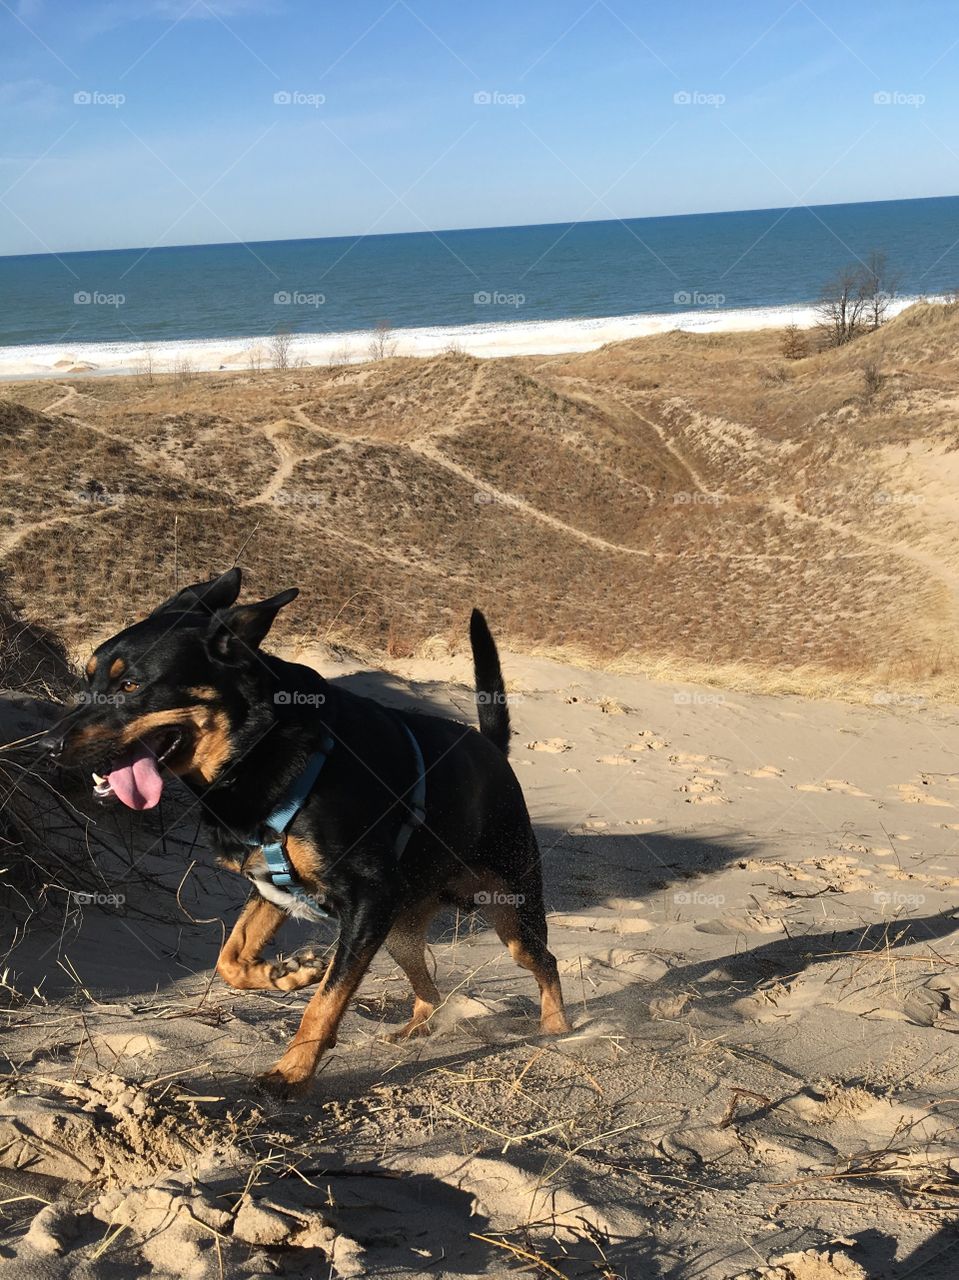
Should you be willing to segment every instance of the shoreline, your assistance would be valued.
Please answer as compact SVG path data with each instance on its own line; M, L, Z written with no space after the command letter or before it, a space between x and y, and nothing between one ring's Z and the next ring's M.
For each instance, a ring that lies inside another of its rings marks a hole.
M594 350L606 344L677 330L702 333L744 332L795 325L806 330L816 325L816 304L734 309L700 309L666 315L646 313L613 317L510 322L493 324L392 329L387 339L395 356L431 357L452 349L481 358L574 353ZM6 382L75 376L121 376L147 372L175 372L178 366L191 372L236 371L254 367L273 368L268 337L249 337L188 339L149 343L109 342L28 345L0 347L0 381ZM290 335L289 367L355 364L369 360L372 330ZM889 317L897 315L919 299L910 297L895 300L889 307Z

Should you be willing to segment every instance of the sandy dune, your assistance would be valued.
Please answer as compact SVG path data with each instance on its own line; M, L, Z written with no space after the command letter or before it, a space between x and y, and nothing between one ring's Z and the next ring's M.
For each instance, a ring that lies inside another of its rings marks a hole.
M231 992L210 974L223 928L244 896L240 882L210 870L187 816L161 847L140 828L144 862L171 887L166 898L129 883L125 905L63 903L62 914L12 953L8 978L28 999L6 1015L9 1070L0 1107L7 1275L36 1276L505 1276L812 1280L954 1276L959 1250L953 1228L959 1161L956 1040L959 775L953 711L922 706L860 706L747 696L612 676L527 658L507 657L515 732L513 753L543 844L553 947L560 960L575 1031L555 1043L536 1036L534 987L485 928L466 919L445 919L432 947L440 987L448 996L429 1039L393 1046L384 1037L404 1020L409 995L387 956L379 957L308 1100L284 1106L255 1094L251 1080L293 1030L306 995ZM409 697L471 720L473 705L461 659L408 662L384 675L314 656L323 672L401 706ZM291 923L281 945L291 951L310 935Z

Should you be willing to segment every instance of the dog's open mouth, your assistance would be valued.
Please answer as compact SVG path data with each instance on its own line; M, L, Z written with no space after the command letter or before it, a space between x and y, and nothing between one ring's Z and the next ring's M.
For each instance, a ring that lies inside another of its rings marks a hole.
M94 798L102 802L115 798L131 809L138 810L150 809L159 804L165 782L158 767L175 755L186 739L186 730L181 726L172 726L146 735L133 744L120 756L108 763L104 774L92 773Z

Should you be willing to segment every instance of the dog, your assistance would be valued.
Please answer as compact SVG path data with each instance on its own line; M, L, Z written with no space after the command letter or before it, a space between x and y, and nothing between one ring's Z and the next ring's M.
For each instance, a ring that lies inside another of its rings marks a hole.
M183 588L141 620L101 644L89 659L81 702L48 736L44 745L61 765L91 770L95 799L145 811L160 802L167 774L179 777L196 797L220 864L250 879L254 888L219 956L216 971L233 988L290 991L319 983L290 1046L260 1081L285 1097L308 1088L323 1052L335 1044L339 1023L375 954L384 946L409 980L414 998L412 1017L394 1039L429 1033L431 1016L442 999L425 964L425 939L430 922L445 904L483 913L519 965L531 971L539 985L542 1033L569 1032L555 956L548 950L540 854L521 788L508 760L510 722L499 654L482 613L473 610L470 627L480 731L439 716L395 710L329 683L309 667L280 660L260 648L280 610L299 594L294 588L255 603L237 604L242 572L236 567L218 577ZM310 946L285 959L266 960L262 952L287 917L336 919L340 932L328 966Z

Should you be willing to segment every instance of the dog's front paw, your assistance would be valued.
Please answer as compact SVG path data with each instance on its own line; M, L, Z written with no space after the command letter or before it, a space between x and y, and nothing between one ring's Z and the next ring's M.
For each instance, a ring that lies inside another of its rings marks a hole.
M286 957L279 957L272 962L269 975L271 983L280 990L291 991L318 981L322 978L322 956L319 950L309 947L304 947Z

